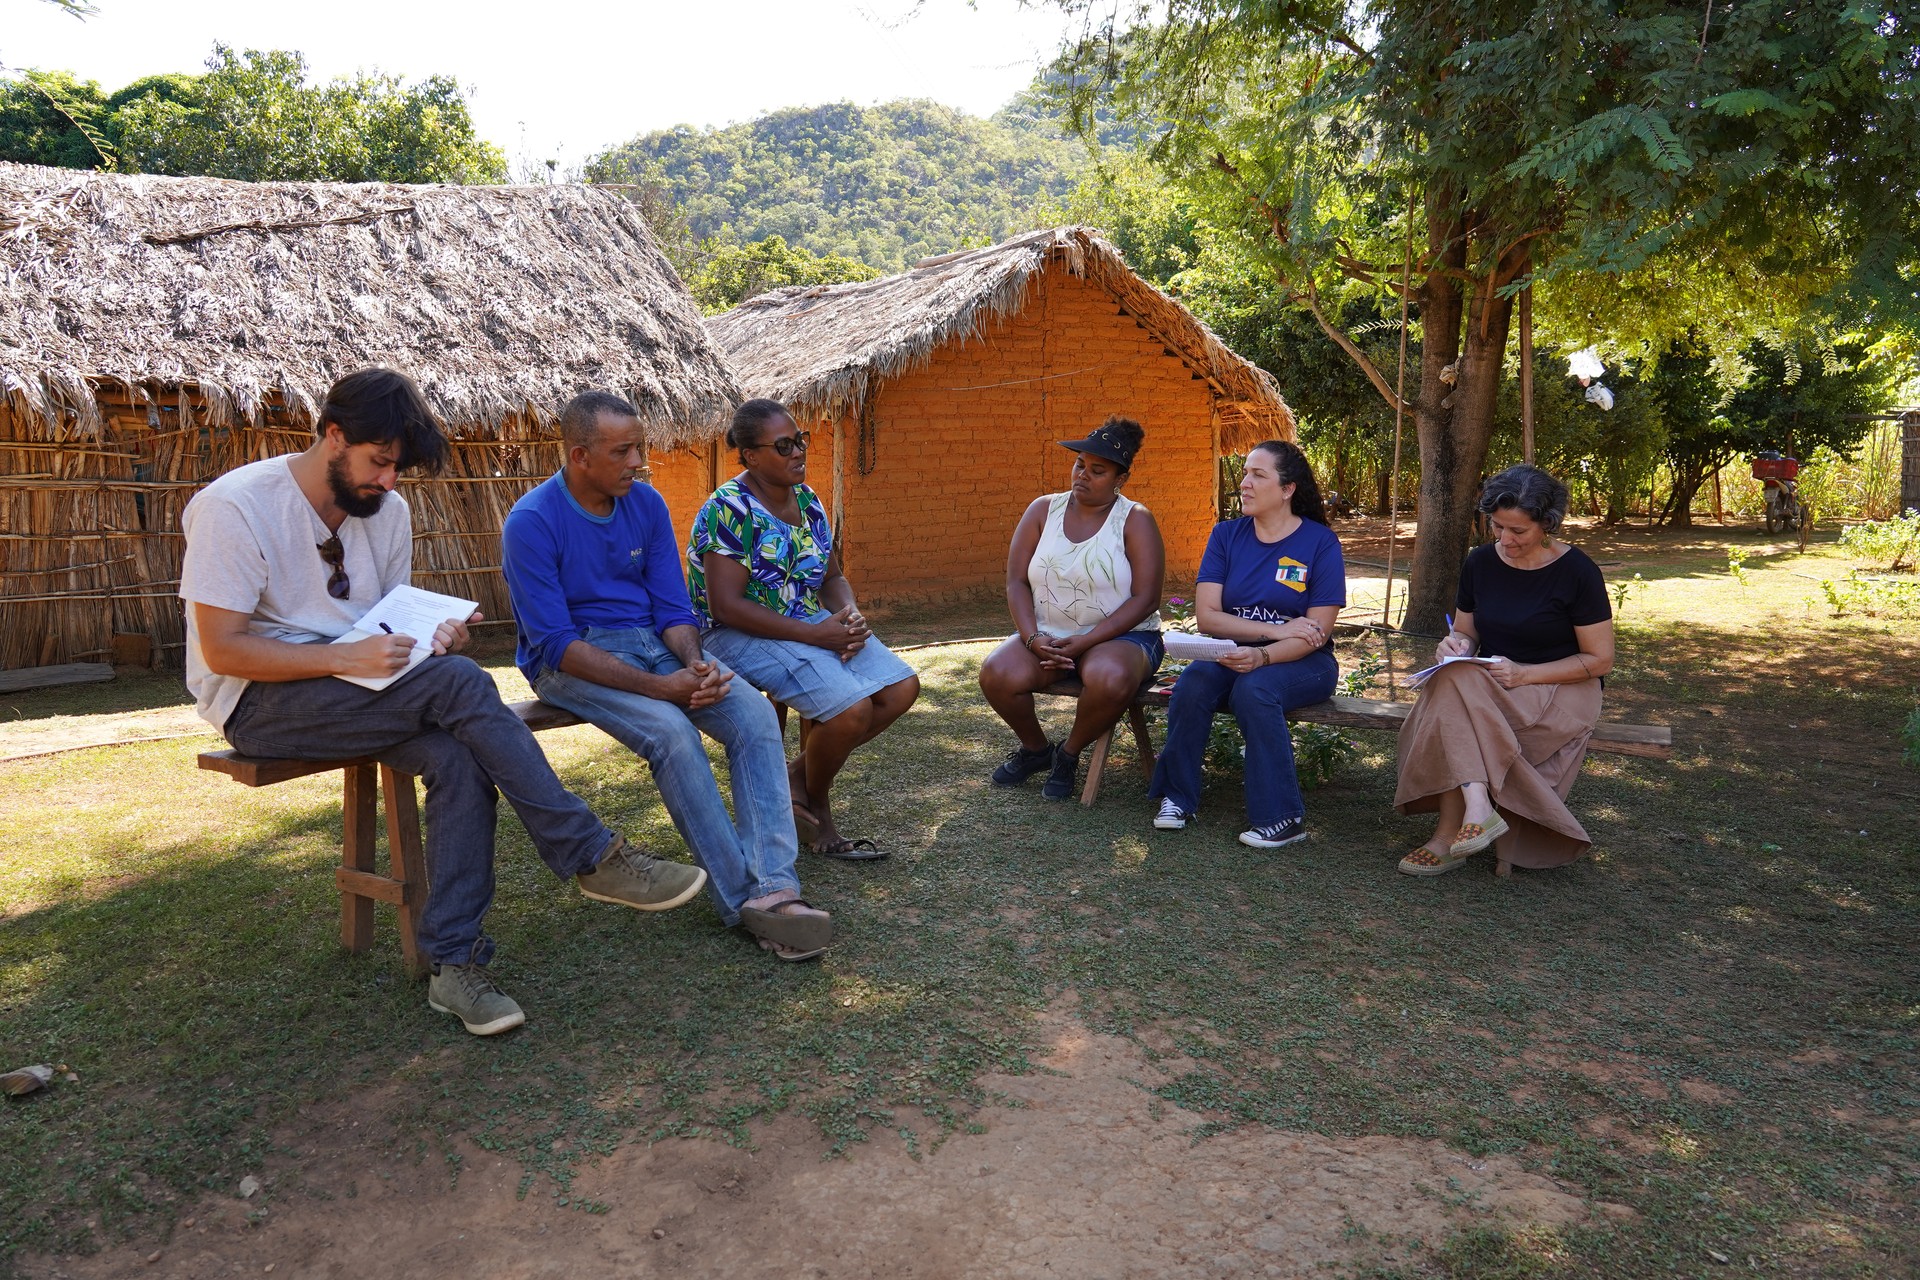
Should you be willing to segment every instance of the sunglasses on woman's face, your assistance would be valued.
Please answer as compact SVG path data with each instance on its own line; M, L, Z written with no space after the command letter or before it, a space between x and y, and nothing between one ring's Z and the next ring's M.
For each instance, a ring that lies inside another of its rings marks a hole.
M330 597L341 600L347 599L350 594L350 581L344 566L344 547L337 535L315 546L323 561L333 568L326 584L326 589Z
M796 452L805 452L810 446L810 433L802 431L788 437L780 437L753 447L770 447L783 457L790 457Z

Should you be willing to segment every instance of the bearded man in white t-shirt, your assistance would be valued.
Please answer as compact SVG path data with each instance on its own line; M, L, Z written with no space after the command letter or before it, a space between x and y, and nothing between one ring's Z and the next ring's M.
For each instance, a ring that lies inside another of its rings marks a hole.
M247 464L219 478L191 500L181 519L187 542L179 595L187 604L187 681L201 715L246 755L317 760L371 757L425 782L425 850L431 889L418 917L418 946L433 965L428 1004L458 1017L472 1034L492 1035L522 1024L525 1014L488 976L494 945L480 928L493 895L496 800L503 795L522 819L541 857L560 878L575 878L586 895L644 910L665 910L693 899L707 878L701 869L654 858L629 846L559 782L531 733L503 702L489 673L457 652L468 643L467 619L447 619L432 636L433 657L381 690L331 677L391 677L408 666L413 639L391 633L334 645L376 601L410 578L412 534L407 504L393 489L401 472L438 473L448 454L447 442L418 388L402 373L376 368L351 373L333 385L317 414L316 441L306 451Z

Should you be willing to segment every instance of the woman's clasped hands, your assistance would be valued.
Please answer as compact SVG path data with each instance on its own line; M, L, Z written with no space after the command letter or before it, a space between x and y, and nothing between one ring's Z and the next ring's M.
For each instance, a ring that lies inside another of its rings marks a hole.
M819 647L836 652L842 662L850 661L862 648L872 633L867 621L854 606L849 605L813 625L821 638L817 643Z

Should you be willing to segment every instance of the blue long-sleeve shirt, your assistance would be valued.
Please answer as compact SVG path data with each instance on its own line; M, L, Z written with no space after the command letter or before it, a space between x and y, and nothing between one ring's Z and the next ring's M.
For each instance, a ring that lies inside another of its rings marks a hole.
M605 518L591 514L571 496L561 472L518 499L502 527L503 563L517 624L517 665L531 682L545 669L558 670L565 650L588 627L651 628L658 633L678 624L701 625L690 603L666 503L651 486L636 483Z

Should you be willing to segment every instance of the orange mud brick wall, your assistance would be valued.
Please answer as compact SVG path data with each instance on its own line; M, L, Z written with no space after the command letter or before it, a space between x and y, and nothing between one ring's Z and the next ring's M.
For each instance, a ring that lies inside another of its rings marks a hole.
M949 343L928 365L883 384L872 402L869 471L861 475L858 422L807 423L814 434L808 481L831 504L834 485L835 431L844 433L839 455L843 502L841 549L845 569L862 601L957 597L1001 590L1008 544L1019 517L1035 496L1067 489L1074 454L1056 442L1081 437L1115 412L1141 422L1147 435L1124 492L1152 509L1166 542L1168 581L1192 581L1215 517L1215 443L1212 389L1101 289L1055 266L1032 283L1024 310L984 329L981 339Z
M724 445L703 444L666 451L649 451L650 482L660 493L668 507L676 540L684 554L693 517L716 485L711 473L716 448L724 450ZM720 479L732 475L735 469L722 469ZM730 454L722 463L732 461Z

